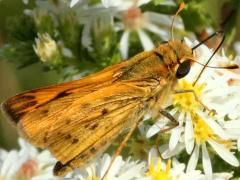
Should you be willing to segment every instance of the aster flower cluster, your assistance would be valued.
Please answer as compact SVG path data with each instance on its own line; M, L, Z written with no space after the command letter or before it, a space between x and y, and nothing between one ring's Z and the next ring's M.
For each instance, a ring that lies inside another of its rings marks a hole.
M163 128L172 123L166 118L153 119L146 115L145 120L140 125L138 130L129 141L122 156L120 155L116 158L105 179L125 179L182 180L191 179L208 180L215 179L222 180L240 177L239 165L240 149L240 70L213 68L205 68L199 80L195 81L204 66L195 63L187 76L179 81L175 89L181 91L188 90L184 93L173 93L169 99L166 109L180 124L165 133L159 133ZM40 63L49 70L55 70L64 76L64 80L74 79L98 70L127 58L143 50L151 50L156 46L156 42L165 41L171 39L169 32L171 27L172 18L166 14L174 14L177 6L174 1L154 2L150 0L110 0L92 1L84 0L58 1L54 3L38 0L35 9L24 9L24 15L18 19L21 23L25 22L25 30L19 36L15 33L23 27L17 22L10 30L13 36L13 41L0 50L0 55L16 63L22 68L34 63ZM7 151L0 149L0 179L50 179L58 179L53 176L52 170L56 160L47 150L40 151L27 143L23 139L19 139L20 150ZM95 159L85 166L59 179L98 180L103 177L112 160L112 150L116 144L113 144L109 151ZM186 33L187 21L183 16L176 19L174 26L176 36L185 37L184 41L189 47L193 47L200 42L191 42L193 34ZM229 58L222 49L221 53L215 55L208 66L221 67L233 64L240 64L240 57ZM205 64L214 51L203 45L193 51L199 63ZM165 14L156 11L152 8L153 12L147 11L153 6L169 7L170 11ZM237 42L234 47L239 54ZM23 0L24 4L28 4L28 0ZM193 8L189 5L189 12Z

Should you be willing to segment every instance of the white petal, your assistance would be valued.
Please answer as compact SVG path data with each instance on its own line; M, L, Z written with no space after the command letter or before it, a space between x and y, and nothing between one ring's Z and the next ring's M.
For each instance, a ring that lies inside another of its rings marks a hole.
M214 173L213 176L213 180L228 180L233 177L233 172L229 173L225 172L221 173Z
M109 171L108 176L109 177L113 177L117 175L120 170L122 166L121 164L123 163L122 157L121 156L117 156L112 165Z
M237 167L238 165L239 167L239 162L237 158L226 148L222 145L217 143L214 141L210 139L209 138L208 142L213 148L222 159L233 166Z
M236 56L233 61L234 64L236 64L240 65L240 56ZM240 55L240 52L239 50L238 55ZM240 45L240 42L239 43ZM240 47L239 49L240 50Z
M120 40L120 51L123 58L123 59L127 59L128 55L128 46L129 46L128 44L130 32L128 31L124 31L124 32Z
M147 16L150 18L148 18L152 23L156 24L160 24L166 26L171 26L172 20L173 19L169 17L169 16L153 12L147 12Z
M183 130L182 127L178 127L174 128L171 132L171 136L169 142L169 148L171 152L176 146L179 141L180 137L181 134Z
M238 120L233 120L229 121L225 121L224 124L224 128L233 128L236 129L234 128L240 129L240 121Z
M96 167L98 171L100 171L98 175L101 177L104 175L110 163L111 159L111 158L108 154L104 154L102 158L101 159L101 160L98 165L100 166L98 167ZM94 169L96 168L92 168L90 169ZM94 174L96 174L95 172Z
M160 130L160 128L158 126L154 125L152 126L148 129L146 134L146 138L149 138L153 136L159 132Z
M194 170L196 169L194 168L196 168L199 156L199 145L196 144L196 145L192 154L190 158L188 163L186 172L190 172Z
M164 149L163 150L162 145L159 149L161 153L162 151L162 155L163 159L167 159L173 156L175 156L181 152L184 148L184 147L183 143L178 143L176 147L171 152L170 149ZM163 146L166 147L164 144Z
M158 35L164 40L168 40L168 38L169 40L168 35L167 31L164 30L160 28L154 24L153 24L149 22L145 24L145 28L154 33Z
M180 113L179 118L178 116L178 121L180 126L183 126L183 124L185 121L185 119L186 113Z
M146 137L149 138L156 134L157 133L162 129L166 128L167 121L165 121L162 119L159 120L147 130Z
M234 46L235 51L240 55L240 41L236 41L238 42L235 42L233 46Z
M194 135L193 126L191 118L189 114L187 114L186 117L185 133L184 135L185 141L186 150L188 154L192 154L191 153L194 147Z
M192 47L190 46L194 46L194 44L197 45L191 41L189 38L185 37L184 38L184 42L185 42L187 46ZM198 45L198 42L197 43Z
M103 6L106 8L118 6L120 5L121 1L111 0L101 0Z
M71 8L76 5L79 1L80 0L72 0L70 3L70 8Z
M145 50L151 50L155 47L152 41L149 37L143 30L140 29L137 31L142 45L144 49Z
M156 149L157 148L151 148L148 154L148 165L152 164L156 164L158 160L158 153Z
M212 175L213 177L212 171L212 167L210 158L207 150L206 145L204 142L202 145L202 158L203 168L206 175L209 180L212 180Z
M23 0L23 2L26 6L29 2L29 0Z
M237 148L239 152L240 150L240 137L237 141Z
M140 6L144 4L148 3L152 0L138 0L137 3L138 6ZM115 0L115 1L116 1L117 0Z
M101 0L102 4L105 8L109 8L113 7L116 8L117 11L121 11L126 10L134 5L134 1L128 0Z
M92 43L92 39L90 34L91 30L90 31L91 25L91 23L86 23L84 26L82 31L81 42L83 46L84 47L88 49L90 51L91 51L94 49L91 47Z

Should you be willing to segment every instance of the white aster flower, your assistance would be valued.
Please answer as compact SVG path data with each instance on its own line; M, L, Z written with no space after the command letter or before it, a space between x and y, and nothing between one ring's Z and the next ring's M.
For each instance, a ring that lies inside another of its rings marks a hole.
M163 30L158 26L166 26L171 27L171 19L168 17L157 13L149 12L142 13L139 7L140 6L147 3L152 0L140 0L136 1L128 0L102 0L102 4L107 8L111 9L111 14L121 21L119 23L115 23L115 28L117 31L122 30L124 31L120 40L120 51L123 58L128 58L129 40L130 36L133 31L137 33L141 43L144 50L150 50L155 47L153 42L146 32L147 31L151 32L157 35L163 40L169 39L168 31ZM179 26L182 27L182 25Z
M50 155L49 151L43 150L45 151L40 152L34 147L27 143L22 139L19 139L20 149L19 151L15 150L11 150L10 152L7 152L3 150L0 150L0 179L9 180L25 179L38 180L46 179L50 180L54 180L55 178L52 172L53 166L56 160Z
M171 160L168 160L167 165L157 154L157 153L156 149L151 149L149 152L149 168L147 174L146 172L146 176L150 176L152 179L153 180L192 180L192 179L197 180L203 179L204 175L200 173L202 172L198 170L193 170L190 172L185 172L185 165L181 163L179 163L175 158L172 163Z
M173 161L169 160L166 163L160 158L156 149L152 148L149 152L149 169L146 175L152 177L152 180L193 180L191 179L198 180L207 180L206 175L202 174L200 170L193 170L186 172L185 164L181 163L179 163L177 159L173 158ZM226 180L230 179L233 175L233 173L223 172L219 173L215 173L213 174L213 178L210 180Z
M145 163L143 162L134 161L129 158L125 161L121 156L118 156L115 160L110 169L106 177L106 179L113 180L123 180L140 179L144 177L145 167ZM102 157L98 158L86 167L75 170L74 172L66 176L65 178L72 178L82 180L88 180L101 179L104 175L110 164L111 160L111 156L107 155L109 154L104 154Z
M200 65L196 64L191 69L190 73L184 79L180 80L175 90L191 89L196 93L197 97L203 104L196 100L193 93L182 93L173 95L172 100L173 107L170 113L178 120L179 126L171 131L171 134L169 144L169 148L165 153L166 156L174 154L173 152L176 152L176 148L179 148L178 144L183 142L185 145L186 152L191 155L187 168L187 172L191 171L196 168L199 157L200 149L202 152L202 157L203 169L209 180L212 179L212 170L211 161L209 156L207 142L222 159L233 166L239 166L239 163L237 159L230 150L235 148L235 141L240 138L240 133L230 133L226 128L231 128L234 122L224 125L224 120L225 116L233 112L240 114L236 107L239 106L240 100L239 96L240 88L239 86L230 86L228 81L236 77L236 74L228 70L206 68L203 74L195 86L192 85L198 74L202 68ZM208 60L212 53L213 52L203 45L199 49L198 47L196 54L198 62L203 63L203 64ZM228 59L224 56L215 55L210 64L212 66L219 66L228 63ZM146 132L148 137L152 136L160 130L159 127L157 131L157 123ZM234 131L240 131L240 127L238 125ZM212 110L217 111L215 116Z
M44 33L46 34L38 34L38 38L35 39L35 43L37 44L33 45L33 46L35 53L39 56L40 60L44 62L51 61L57 61L58 55L59 57L59 52L57 44L50 36L48 33Z

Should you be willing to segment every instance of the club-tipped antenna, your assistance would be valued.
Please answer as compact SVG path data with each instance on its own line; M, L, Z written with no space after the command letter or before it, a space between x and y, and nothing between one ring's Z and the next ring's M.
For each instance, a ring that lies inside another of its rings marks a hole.
M181 2L179 6L177 11L173 17L172 23L171 26L171 39L174 40L173 31L173 25L176 17L185 7L185 3L183 2Z
M191 60L193 59L190 60L198 64L203 66L204 67L210 68L221 69L237 69L240 67L236 64L235 64L227 66L222 66L224 67L218 66L211 66L204 64L201 63L195 60Z
M215 50L206 63L203 67L201 71L198 75L195 81L194 80L193 86L195 86L195 85L200 78L202 74L206 67L208 67L208 65L211 60L216 53L222 45L225 39L225 35L222 31L218 31L214 33L205 39L197 45L192 48L192 50L193 50L197 48L204 43L213 37L220 34L222 35L222 39L221 41Z

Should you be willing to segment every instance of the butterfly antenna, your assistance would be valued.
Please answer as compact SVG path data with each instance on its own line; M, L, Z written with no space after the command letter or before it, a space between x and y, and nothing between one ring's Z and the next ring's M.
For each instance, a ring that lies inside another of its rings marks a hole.
M175 14L172 21L171 28L171 39L174 40L173 31L173 25L176 17L185 7L185 3L183 2L181 2L176 13Z
M203 64L195 60L192 59L190 60L204 67L210 68L221 69L237 69L240 67L236 64L230 65L229 66L225 66L221 67L220 65L220 67L216 66L211 66Z
M218 50L219 50L223 43L225 39L225 35L223 31L218 31L214 33L205 39L197 45L192 48L192 50L196 49L197 48L204 43L213 37L220 34L221 36L222 34L222 39L221 41L215 50L206 63L203 67L201 71L198 75L196 79L193 84L194 87L195 85L200 78L203 72L208 65L211 60Z

